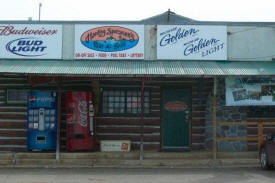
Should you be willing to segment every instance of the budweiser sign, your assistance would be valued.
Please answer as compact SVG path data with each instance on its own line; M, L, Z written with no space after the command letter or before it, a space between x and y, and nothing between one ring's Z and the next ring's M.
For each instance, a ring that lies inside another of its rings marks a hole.
M13 26L0 26L0 36L18 35L50 35L57 34L58 30L56 29L46 29L42 27L37 29L32 29L27 27L27 26L23 28L17 29Z
M62 25L46 25L38 24L40 25L26 24L12 24L6 25L0 24L0 42L1 40L0 49L0 58L19 58L50 59L61 59L62 53Z

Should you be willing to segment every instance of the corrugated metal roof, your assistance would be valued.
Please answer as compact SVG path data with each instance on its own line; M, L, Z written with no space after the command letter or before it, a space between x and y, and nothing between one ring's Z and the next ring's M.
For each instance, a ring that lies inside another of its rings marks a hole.
M71 61L53 60L0 60L0 73L11 74L30 74L53 75L71 75L108 76L116 75L125 76L238 76L267 75L275 75L275 62L269 61L245 61L241 62L235 61L190 61L160 60L156 61L140 60L131 61L127 60L113 61L115 60L95 60L91 61L75 60Z

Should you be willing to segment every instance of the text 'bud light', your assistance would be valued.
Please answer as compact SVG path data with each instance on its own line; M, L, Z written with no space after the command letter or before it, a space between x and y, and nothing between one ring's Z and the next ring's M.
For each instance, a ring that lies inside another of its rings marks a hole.
M6 44L6 50L12 53L20 56L31 57L35 57L47 54L47 46L45 46L43 41L42 40L38 40L34 38L22 38L14 40L13 40Z

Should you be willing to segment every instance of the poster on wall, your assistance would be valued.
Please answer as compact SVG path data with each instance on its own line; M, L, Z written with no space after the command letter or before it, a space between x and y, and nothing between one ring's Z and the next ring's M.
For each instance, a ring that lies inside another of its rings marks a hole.
M38 24L35 25L31 24L0 24L0 58L14 59L16 58L25 59L23 58L30 59L61 59L62 55L62 25L52 25L46 24L48 25Z
M184 59L193 60L227 60L227 30L226 26L217 26L183 25L158 25L157 30L157 59L169 59L186 60Z
M275 105L275 79L262 77L263 78L255 78L251 77L253 78L226 78L225 82L226 90L226 105L229 106L240 106L261 105L261 106L268 105Z
M144 59L144 25L75 25L75 51L74 58L77 59Z

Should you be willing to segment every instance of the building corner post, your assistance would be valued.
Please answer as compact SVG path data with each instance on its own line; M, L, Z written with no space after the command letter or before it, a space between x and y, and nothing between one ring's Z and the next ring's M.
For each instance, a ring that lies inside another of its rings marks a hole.
M140 126L140 148L139 159L142 160L144 159L143 153L144 149L144 143L143 145L144 141L143 143L144 139L144 76L142 79L141 95L141 111Z
M216 159L217 157L217 138L216 140L217 134L216 135L217 130L216 114L216 107L217 101L216 97L217 93L217 79L215 76L213 85L213 159Z
M62 91L60 82L58 82L58 96L57 117L58 118L57 121L57 132L56 147L56 160L59 160L60 158L60 132L61 116L61 103Z

